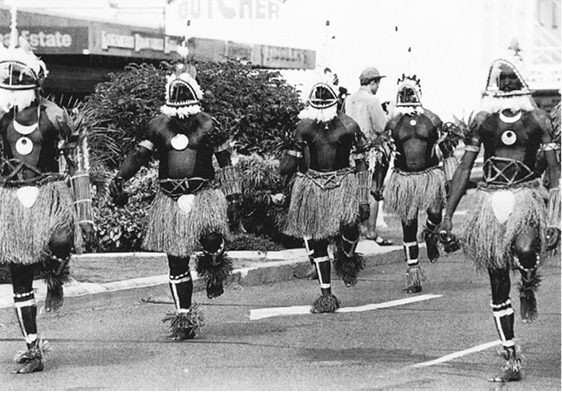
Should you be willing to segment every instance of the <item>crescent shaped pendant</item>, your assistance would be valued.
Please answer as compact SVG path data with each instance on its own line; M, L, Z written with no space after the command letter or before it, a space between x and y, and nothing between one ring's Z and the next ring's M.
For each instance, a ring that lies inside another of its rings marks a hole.
M500 112L499 115L501 121L509 124L514 123L520 120L522 115L522 112L519 112L515 115L511 117L510 116L506 116L503 112Z

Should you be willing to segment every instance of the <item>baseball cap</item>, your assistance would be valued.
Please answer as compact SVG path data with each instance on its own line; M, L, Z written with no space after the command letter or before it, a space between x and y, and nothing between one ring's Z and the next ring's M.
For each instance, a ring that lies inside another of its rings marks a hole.
M379 70L374 67L366 67L361 73L359 77L360 80L365 80L377 78L382 78L387 76L381 75L380 76Z

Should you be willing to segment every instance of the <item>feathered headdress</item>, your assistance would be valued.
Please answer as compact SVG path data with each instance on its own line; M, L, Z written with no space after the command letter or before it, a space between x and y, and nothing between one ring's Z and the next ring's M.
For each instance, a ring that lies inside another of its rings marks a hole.
M28 107L33 101L37 99L37 91L41 86L48 72L44 62L42 61L34 54L30 45L23 37L19 37L16 25L16 12L14 6L12 8L12 15L10 45L7 48L0 42L0 111L6 112L13 108L17 108L22 109Z
M504 57L494 60L491 64L489 70L485 89L482 95L481 109L492 113L506 109L510 109L513 111L525 110L530 111L534 109L533 102L531 96L531 91L525 80L523 73L524 67L518 44L515 40L509 47L509 51Z
M176 66L175 72L171 75L166 76L167 81L166 88L166 104L160 108L163 114L184 118L202 111L200 101L204 95L196 79L196 68L187 61L187 48L182 52L183 61Z
M421 101L422 93L420 79L415 74L412 76L403 75L396 81L398 85L395 108L395 113L400 114L423 113L423 110Z
M328 71L316 77L313 84L309 89L309 93L306 102L306 108L299 113L299 118L304 119L312 119L318 122L328 122L337 116L338 92L339 90L336 84L337 76Z

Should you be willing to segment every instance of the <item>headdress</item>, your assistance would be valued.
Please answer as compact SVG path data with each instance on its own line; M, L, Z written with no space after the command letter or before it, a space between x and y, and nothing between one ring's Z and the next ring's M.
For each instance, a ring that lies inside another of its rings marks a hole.
M404 74L397 80L398 87L397 91L395 109L395 114L400 114L423 113L423 110L421 101L422 93L420 79L415 74L412 76L408 76Z
M507 109L514 111L525 110L529 111L534 109L531 94L532 93L523 76L523 64L521 55L519 54L520 50L517 43L513 43L509 48L510 52L504 57L494 60L491 64L489 70L485 89L482 96L482 110L490 112L495 112Z
M338 94L339 90L335 82L338 77L330 72L325 72L323 75L319 76L314 80L316 81L311 87L306 101L307 107L299 114L299 118L307 118L315 120L319 122L327 122L335 118L337 114Z
M28 107L37 97L37 92L41 87L42 83L48 72L44 62L42 61L34 54L30 45L23 37L19 37L16 25L16 14L13 6L12 15L10 44L8 49L0 42L0 111L6 112L15 107L22 109Z
M166 104L160 108L163 114L184 118L197 113L201 112L200 100L204 96L196 79L196 71L195 67L187 62L187 54L186 52L183 62L177 64L174 74L166 76L167 81L166 88Z

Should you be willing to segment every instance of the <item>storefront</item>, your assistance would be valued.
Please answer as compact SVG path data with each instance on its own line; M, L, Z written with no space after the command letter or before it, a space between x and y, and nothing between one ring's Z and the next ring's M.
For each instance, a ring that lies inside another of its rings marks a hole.
M171 61L179 59L178 49L183 43L184 37L165 35L161 30L114 24L103 22L24 12L17 12L17 27L20 35L28 41L36 54L46 63L49 73L44 85L45 95L53 95L63 100L79 100L92 93L97 83L109 80L109 73L122 71L126 65L133 63L149 63L157 66L162 61ZM232 59L250 63L256 67L280 69L315 69L315 51L294 48L246 44L220 40L200 38L191 38L188 42L190 56L198 60L209 61L221 61ZM0 8L0 39L5 46L9 45L11 17L10 10Z
M163 60L171 61L178 58L177 48L181 45L183 38L168 36L154 29L149 29L47 15L17 12L17 26L20 36L24 37L34 49L35 54L41 57L47 65L49 74L44 84L45 93L57 96L79 99L92 92L96 83L109 80L109 73L122 71L128 63L149 63L157 65ZM10 39L10 26L11 16L8 10L0 9L0 39L7 47Z

